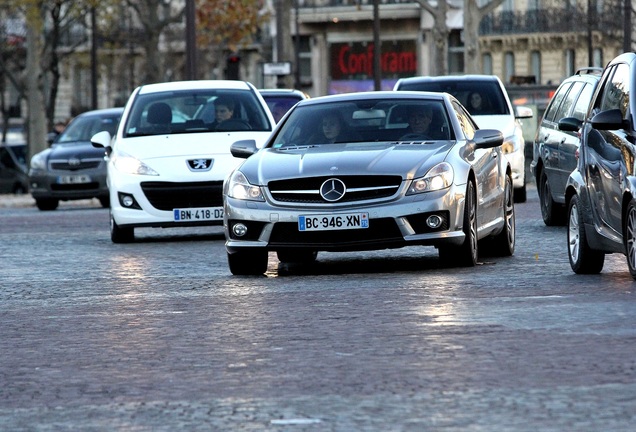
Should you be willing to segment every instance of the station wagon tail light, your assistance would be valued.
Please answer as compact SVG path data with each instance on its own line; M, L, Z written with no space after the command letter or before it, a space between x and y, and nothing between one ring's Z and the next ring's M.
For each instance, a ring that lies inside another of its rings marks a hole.
M454 172L452 166L446 161L435 166L431 169L422 177L413 180L407 192L407 195L417 194L427 192L448 188L453 183L454 177Z
M241 171L235 171L230 177L228 189L228 195L233 198L242 200L259 201L265 201L262 193L260 187L250 184Z

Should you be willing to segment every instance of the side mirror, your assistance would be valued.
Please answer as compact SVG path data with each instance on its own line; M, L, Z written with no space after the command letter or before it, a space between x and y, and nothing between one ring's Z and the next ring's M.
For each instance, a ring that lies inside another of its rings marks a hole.
M244 158L245 159L254 154L258 151L255 140L242 140L233 143L230 148L230 153L231 151L232 156L239 158Z
M107 131L102 131L97 133L91 137L91 143L93 147L98 148L104 148L107 156L109 156L112 151L111 142L111 134Z
M566 117L559 120L558 125L558 129L563 131L576 132L581 128L583 122L577 118L571 117Z
M475 134L472 140L476 148L490 148L500 146L502 145L504 140L502 132L498 130L494 129L480 129L475 132Z
M626 122L623 118L622 112L618 109L612 109L610 110L602 111L592 117L591 122L593 128L600 130L618 130L626 128Z
M517 106L514 108L515 114L515 118L519 119L528 118L532 118L534 114L532 108L525 106Z

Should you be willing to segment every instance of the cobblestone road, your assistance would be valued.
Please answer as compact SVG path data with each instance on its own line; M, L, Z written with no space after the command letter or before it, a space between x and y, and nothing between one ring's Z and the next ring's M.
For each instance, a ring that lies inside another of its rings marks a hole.
M544 227L539 214L535 189L531 189L527 203L517 205L517 251L512 259L484 258L475 269L440 269L435 249L417 248L359 254L321 254L316 266L309 268L280 268L272 255L267 277L248 278L232 277L227 269L221 229L139 231L140 241L127 245L112 245L108 235L108 213L97 202L63 203L56 212L40 212L27 200L9 203L11 197L0 197L0 431L579 431L636 431L636 306L633 283L622 256L608 256L603 274L591 276L575 276L568 267L564 227Z

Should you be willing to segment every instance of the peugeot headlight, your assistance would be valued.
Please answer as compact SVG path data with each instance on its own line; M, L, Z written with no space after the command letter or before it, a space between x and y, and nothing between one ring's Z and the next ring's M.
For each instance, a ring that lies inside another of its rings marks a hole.
M260 187L250 184L242 172L236 170L230 177L227 192L230 197L241 200L261 201L265 201L262 193Z
M522 142L523 144L523 139L516 135L512 135L514 136L507 137L502 145L502 151L504 154L508 154L516 152L523 147Z
M450 187L454 179L454 172L452 166L446 162L442 162L431 169L422 177L413 180L407 192L407 195L417 194L427 192L439 190Z
M131 156L124 153L120 153L112 157L112 162L115 168L119 171L126 174L143 175L157 176L160 174L142 162L135 158Z

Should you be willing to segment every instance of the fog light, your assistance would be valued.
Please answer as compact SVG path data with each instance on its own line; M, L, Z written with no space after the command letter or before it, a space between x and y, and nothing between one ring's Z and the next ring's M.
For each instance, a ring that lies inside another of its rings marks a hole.
M426 219L426 223L429 228L436 229L440 227L441 226L443 222L442 218L438 215L431 215Z
M126 207L130 207L133 206L134 202L134 200L132 196L130 195L124 195L123 197L122 195L121 201L122 205Z
M247 232L247 228L244 224L240 223L237 223L233 225L232 230L234 234L238 237L240 237L244 236Z

